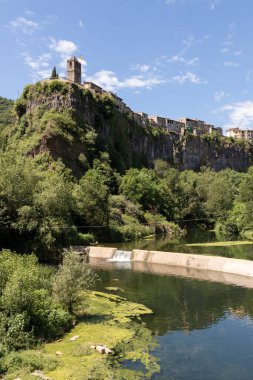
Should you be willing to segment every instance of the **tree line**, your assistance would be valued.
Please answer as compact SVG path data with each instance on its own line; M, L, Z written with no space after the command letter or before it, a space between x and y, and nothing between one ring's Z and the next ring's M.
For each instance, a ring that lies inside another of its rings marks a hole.
M108 153L103 153L93 161L93 165L80 179L76 179L60 160L56 161L44 158L24 156L13 150L0 151L0 222L1 236L0 240L2 247L19 248L27 252L34 251L41 257L51 258L58 249L73 244L78 245L93 244L95 240L112 241L121 241L135 239L152 233L153 227L168 226L176 234L181 232L179 226L192 226L200 223L206 225L215 224L217 228L221 225L225 233L248 234L253 227L252 209L253 205L253 167L246 173L241 173L228 169L218 172L206 169L197 173L190 170L181 172L160 160L156 160L153 169L141 168L131 168L123 175L112 169Z

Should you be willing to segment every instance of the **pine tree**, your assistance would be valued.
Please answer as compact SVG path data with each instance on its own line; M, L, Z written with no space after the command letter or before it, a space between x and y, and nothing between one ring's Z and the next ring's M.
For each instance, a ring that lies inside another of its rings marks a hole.
M50 79L52 79L59 78L59 77L56 71L56 67L54 66L52 71Z

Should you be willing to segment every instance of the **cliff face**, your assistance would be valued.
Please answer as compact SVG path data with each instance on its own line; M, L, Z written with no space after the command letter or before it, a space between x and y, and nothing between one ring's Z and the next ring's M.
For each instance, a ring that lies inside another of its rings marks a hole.
M37 138L30 151L35 154L48 150L54 158L59 158L79 176L85 169L85 162L91 161L99 152L108 151L114 167L123 172L130 167L152 166L155 159L162 159L182 170L187 169L198 170L203 166L208 166L217 171L222 169L229 168L244 172L253 162L253 148L248 144L240 144L224 138L199 137L188 135L180 138L175 134L149 127L145 128L136 124L132 116L123 114L116 110L111 100L102 96L95 98L88 92L73 84L58 81L60 85L47 83L30 86L24 94L25 114L21 116L21 122L25 127L18 139L25 141L33 133L37 134ZM69 119L73 120L73 126L69 127ZM89 139L92 134L94 140L91 144ZM81 155L84 159L80 159Z

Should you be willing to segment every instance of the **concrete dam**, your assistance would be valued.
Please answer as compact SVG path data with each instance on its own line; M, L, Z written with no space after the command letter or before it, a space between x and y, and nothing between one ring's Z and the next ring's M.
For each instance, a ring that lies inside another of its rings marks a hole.
M121 251L116 248L106 247L88 247L87 252L90 266L111 269L115 263L127 263L127 265L120 267L132 270L159 274L162 275L171 275L223 283L246 287L253 288L253 261L213 256L208 256L182 253L155 251L151 251L134 249L133 251Z

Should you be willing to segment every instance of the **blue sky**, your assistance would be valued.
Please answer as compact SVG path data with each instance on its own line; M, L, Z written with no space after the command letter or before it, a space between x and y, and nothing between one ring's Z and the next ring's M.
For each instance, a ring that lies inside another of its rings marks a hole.
M72 55L83 56L83 80L91 80L116 93L134 110L174 118L186 117L198 118L225 128L237 126L248 128L253 127L253 29L252 24L253 0L74 0L70 1L0 0L0 44L1 48L0 71L0 96L16 99L25 85L49 76L54 64L61 75L65 75L65 59Z

